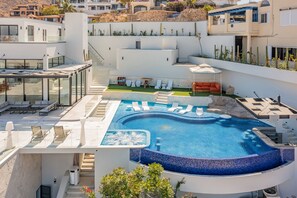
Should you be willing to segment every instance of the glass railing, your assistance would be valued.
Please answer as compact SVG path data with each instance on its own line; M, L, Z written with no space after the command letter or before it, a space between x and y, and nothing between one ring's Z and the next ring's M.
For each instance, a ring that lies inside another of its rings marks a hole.
M0 38L0 42L18 42L18 36L12 35L1 35Z

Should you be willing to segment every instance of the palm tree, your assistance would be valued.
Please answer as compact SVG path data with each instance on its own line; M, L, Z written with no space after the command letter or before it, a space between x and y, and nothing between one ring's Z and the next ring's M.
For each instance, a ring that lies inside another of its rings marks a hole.
M68 12L77 12L76 10L70 2L69 0L64 0L62 3L61 12L60 10L61 14L64 14Z

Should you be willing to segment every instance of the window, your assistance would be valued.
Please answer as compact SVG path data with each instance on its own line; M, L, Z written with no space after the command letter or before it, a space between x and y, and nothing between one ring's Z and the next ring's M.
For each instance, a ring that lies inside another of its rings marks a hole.
M28 25L28 41L34 41L34 26Z
M266 14L261 14L261 23L268 23L268 13L264 13Z
M9 89L7 91L7 101L15 102L16 101L23 101L24 99L23 78L7 78L7 86L9 86Z
M1 59L3 60L0 59L0 69L4 69L5 67L5 60Z
M9 69L23 69L25 64L25 61L23 60L6 60L6 68Z
M297 25L297 9L293 9L291 10L281 10L280 13L280 26L288 26Z
M43 69L43 60L25 60L25 69Z
M258 22L258 10L256 9L253 10L252 18L252 22Z
M16 25L0 25L0 41L17 41L18 35L18 26Z
M56 57L48 59L48 67L50 68L59 66L64 64L65 62L65 57L63 56L59 56L61 57Z
M33 103L37 100L42 100L43 93L42 92L42 79L40 78L24 78L25 92L25 100L30 102Z
M43 41L47 41L47 30L45 29L43 29Z
M5 78L0 78L0 104L4 103L5 102L5 98L6 92L9 88L9 87L6 82Z

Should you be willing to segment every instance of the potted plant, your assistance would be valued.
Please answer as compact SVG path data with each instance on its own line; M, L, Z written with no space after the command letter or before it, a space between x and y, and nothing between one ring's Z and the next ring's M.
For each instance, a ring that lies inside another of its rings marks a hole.
M277 195L277 190L275 186L274 187L268 188L263 190L263 194L267 197L276 197Z
M80 190L86 195L87 198L96 198L94 190L93 192L89 187L85 186L82 186L84 187Z

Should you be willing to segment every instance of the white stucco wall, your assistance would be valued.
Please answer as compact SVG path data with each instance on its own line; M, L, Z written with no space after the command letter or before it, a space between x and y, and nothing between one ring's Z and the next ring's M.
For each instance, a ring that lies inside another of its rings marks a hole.
M101 149L96 150L95 155L95 187L96 197L101 197L98 192L100 184L101 179L106 175L110 173L115 169L121 167L127 170L128 172L129 168L129 149L120 149L116 148L106 149L103 148Z
M234 36L207 36L207 22L202 22L154 22L116 23L101 23L89 24L89 32L101 30L105 30L105 36L93 36L89 36L89 43L104 57L104 66L106 67L115 68L117 64L116 59L117 53L117 49L136 48L136 41L141 41L141 49L175 49L177 46L179 60L184 62L188 61L188 56L201 54L201 48L202 48L203 55L210 56L214 56L214 45L220 46L221 45L230 47L234 45ZM109 27L111 26L112 31L131 32L131 24L133 24L133 32L139 36L106 36L109 35ZM140 31L144 31L145 29L149 30L148 35L150 35L150 31L157 32L157 36L140 36L139 35ZM194 36L195 30L194 29L196 23L196 33L200 33L201 37L200 41L202 46L200 47L198 38ZM161 25L164 32L164 28L168 31L164 36L160 36L160 27ZM143 63L140 57L139 59L139 66ZM173 34L169 33L171 29L175 30ZM176 37L176 29L180 33ZM184 30L184 34L181 34L182 30ZM192 36L188 36L190 31ZM156 61L151 63L157 63Z
M87 22L87 15L83 13L66 13L65 16L65 31L66 51L66 55L69 59L73 60L77 63L83 63L85 62L84 55L88 54L88 42L87 27L88 29Z
M41 184L41 154L19 154L17 153L13 156L5 163L0 167L0 177L1 175L0 184L0 197L14 198L21 197L35 197L36 192Z
M42 154L42 185L52 186L51 187L52 193L52 197L56 197L61 181L62 178L67 170L69 170L73 165L73 160L74 154L69 153L71 154ZM54 183L54 178L56 178L56 183Z

